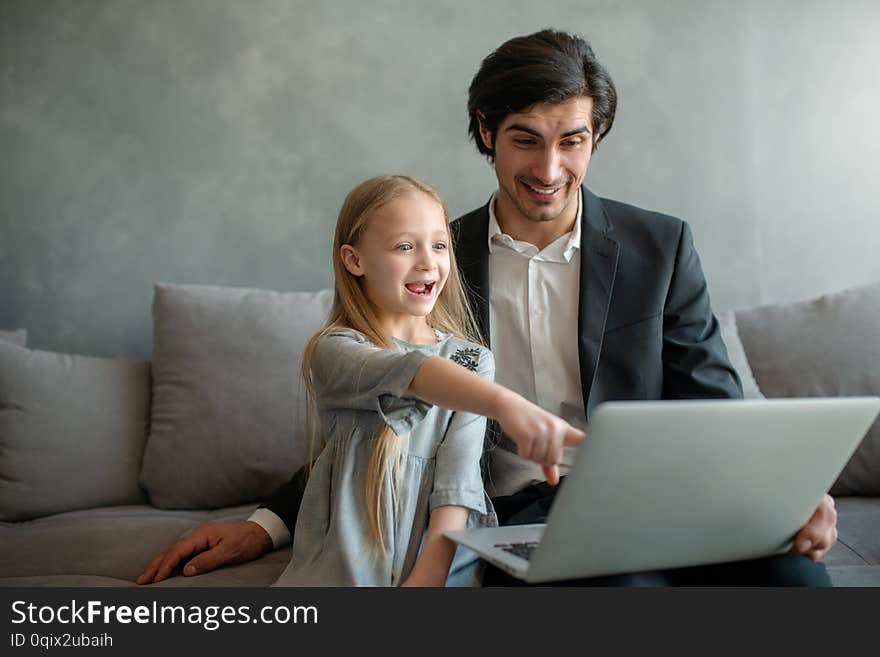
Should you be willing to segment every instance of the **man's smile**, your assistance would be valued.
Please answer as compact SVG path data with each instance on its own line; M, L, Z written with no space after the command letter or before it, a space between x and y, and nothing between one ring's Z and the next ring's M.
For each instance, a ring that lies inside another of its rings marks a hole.
M519 181L529 196L540 202L546 202L555 200L568 184L568 181L561 184L550 186L527 182L521 179Z

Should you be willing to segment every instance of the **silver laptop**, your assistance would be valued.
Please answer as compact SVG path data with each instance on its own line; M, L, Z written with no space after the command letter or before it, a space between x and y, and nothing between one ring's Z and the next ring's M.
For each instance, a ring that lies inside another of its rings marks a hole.
M571 469L555 499L546 524L476 529L445 533L449 538L478 552L483 558L528 583L674 568L763 557L788 550L797 531L805 524L880 412L880 397L806 399L631 402L607 402L597 407Z

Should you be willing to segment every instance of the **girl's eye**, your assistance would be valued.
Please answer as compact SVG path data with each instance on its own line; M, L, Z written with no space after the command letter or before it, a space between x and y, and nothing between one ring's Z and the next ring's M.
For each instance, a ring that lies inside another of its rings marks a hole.
M409 244L400 244L402 245L398 245L397 249L401 251L407 251L412 250L413 247Z
M442 242L439 242L434 245L434 247L438 249L446 249L447 247L447 245L446 244Z

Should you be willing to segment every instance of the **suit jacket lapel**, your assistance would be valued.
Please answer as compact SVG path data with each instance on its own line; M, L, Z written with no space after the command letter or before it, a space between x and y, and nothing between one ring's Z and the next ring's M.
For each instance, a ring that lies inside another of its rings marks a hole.
M586 415L589 419L595 405L601 401L601 395L593 388L611 299L618 259L619 243L609 236L611 226L600 199L582 186L583 211L581 241L581 264L578 309L578 347L583 397Z
M490 292L488 237L489 211L488 204L471 212L452 222L452 226L456 259L463 285L476 318L480 332L486 344L490 347L489 305L488 301Z

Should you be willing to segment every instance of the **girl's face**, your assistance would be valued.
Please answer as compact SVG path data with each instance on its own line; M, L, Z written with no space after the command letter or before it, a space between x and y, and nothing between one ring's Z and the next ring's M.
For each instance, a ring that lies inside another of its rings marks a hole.
M341 252L343 262L350 273L363 277L365 293L384 315L379 318L386 322L410 322L414 317L423 318L429 314L446 282L450 267L449 236L443 211L440 205L425 193L413 191L379 208L368 220L358 246L342 245Z

